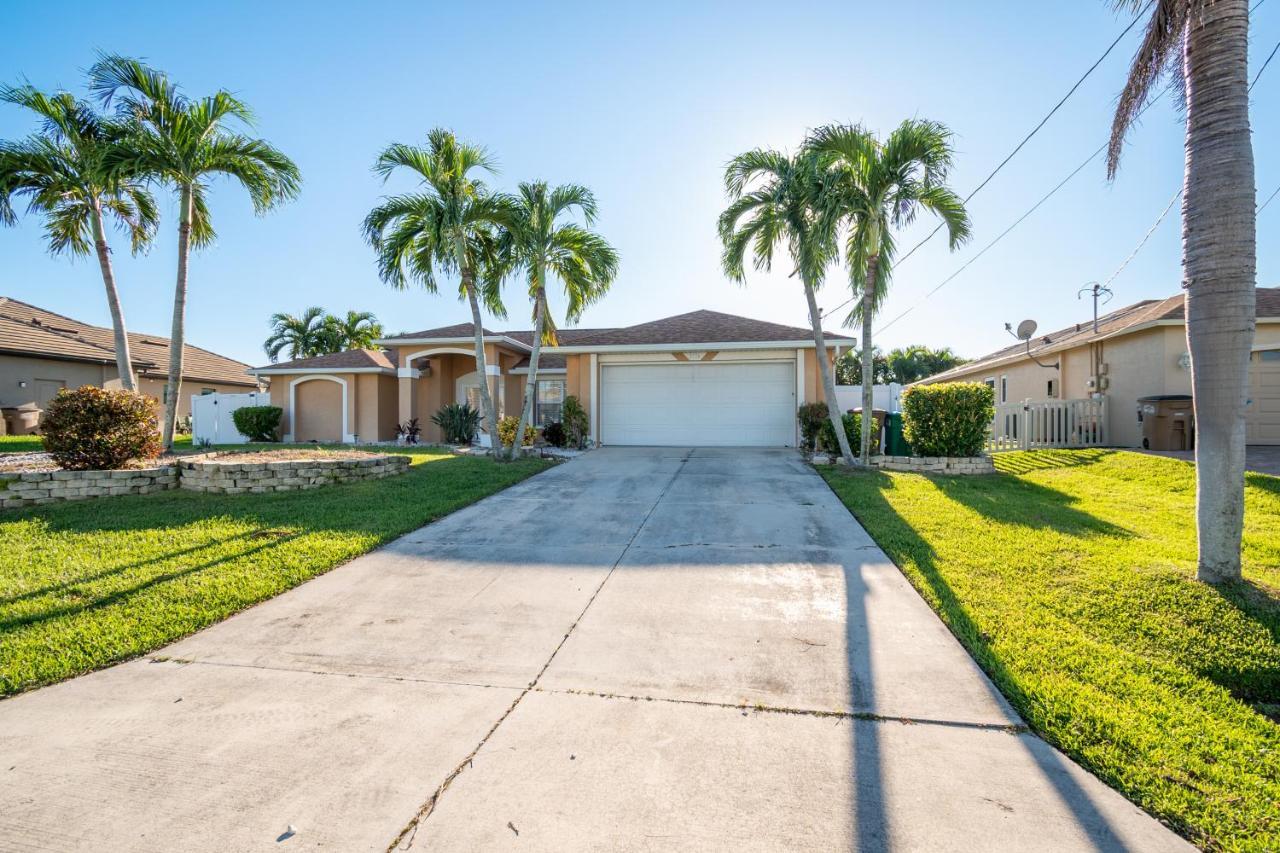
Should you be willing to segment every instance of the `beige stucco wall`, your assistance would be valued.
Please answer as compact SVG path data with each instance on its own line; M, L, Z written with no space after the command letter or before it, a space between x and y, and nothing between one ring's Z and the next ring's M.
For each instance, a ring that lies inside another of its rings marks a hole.
M296 407L293 420L292 435L295 442L317 441L322 442L341 442L343 435L343 420L342 416L343 388L338 382L317 378L311 378L296 385L293 396Z
M362 373L353 375L355 382L355 419L352 431L360 442L383 441L394 440L396 436L397 396L396 378L385 374Z
M115 390L121 387L116 366L8 355L0 355L0 407L12 407L38 405L40 401L38 395L52 390L57 382L68 389L87 385ZM219 393L245 393L254 389L249 385L236 385L191 380L183 382L177 416L184 419L190 412L190 397L201 393L202 389L209 388ZM139 392L152 397L159 403L163 397L164 379L142 376L137 379Z

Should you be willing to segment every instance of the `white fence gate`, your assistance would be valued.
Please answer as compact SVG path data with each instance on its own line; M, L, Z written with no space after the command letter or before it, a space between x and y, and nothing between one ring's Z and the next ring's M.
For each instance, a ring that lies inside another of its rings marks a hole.
M248 442L248 438L239 432L234 425L232 415L237 409L248 406L270 405L270 392L252 392L239 394L228 394L220 393L193 395L191 409L193 442L197 444L207 441L217 444L239 444Z
M1018 450L1050 448L1106 447L1108 438L1108 410L1106 397L1081 399L1035 401L1029 400L1018 403L997 404L987 451Z
M873 386L873 409L895 412L900 411L900 400L903 389L902 385L898 383L878 384ZM836 392L837 403L842 411L862 408L862 385L836 385Z

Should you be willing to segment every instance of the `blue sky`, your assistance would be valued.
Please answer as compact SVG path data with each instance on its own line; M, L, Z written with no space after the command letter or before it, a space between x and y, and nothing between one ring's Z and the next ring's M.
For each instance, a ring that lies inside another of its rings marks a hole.
M883 133L911 115L943 121L957 134L954 187L965 194L996 165L1127 24L1104 1L1067 3L963 3L849 3L441 4L420 2L365 4L203 4L58 3L54 27L48 3L5 3L6 49L0 59L0 80L77 90L98 49L138 56L165 70L193 96L227 87L248 101L259 114L258 132L297 160L305 185L299 200L259 219L237 187L218 184L211 197L219 242L192 258L188 340L258 365L270 313L320 305L331 310L372 309L391 332L418 329L470 319L452 293L396 292L380 282L358 224L382 194L408 184L383 185L368 168L387 142L417 142L436 124L489 147L501 163L498 187L536 178L592 186L602 207L598 228L622 253L621 273L609 297L588 312L582 325L617 326L703 307L804 326L806 305L787 267L734 286L719 273L715 218L723 206L722 167L736 153L755 146L796 147L808 128L834 121L859 121ZM877 337L883 347L922 342L975 356L1009 342L1002 324L1032 317L1046 329L1083 319L1089 312L1076 290L1113 272L1163 210L1182 179L1181 129L1172 107L1156 105L1133 135L1117 180L1107 183L1101 161L1093 163L1008 237L930 299L923 296L1011 223L1100 144L1141 28L1136 28L1047 126L971 204L976 236L971 246L951 254L940 237L899 268L879 326L911 307L913 311ZM93 322L108 323L97 265L48 257L36 219L26 217L18 228L0 229L0 293ZM176 243L173 204L164 196L162 232L150 254L133 260L116 238L117 272L131 329L168 334ZM1113 286L1118 305L1178 292L1179 226L1176 208ZM1253 123L1260 197L1280 186L1279 60L1254 89ZM1259 284L1280 285L1279 200L1259 219ZM1280 3L1267 3L1255 11L1250 63L1256 69L1280 38ZM509 287L510 320L486 320L495 327L528 328L528 306L517 286ZM21 110L0 107L0 138L17 137L34 128ZM843 271L832 270L819 301L828 310L848 295ZM900 240L910 246L933 225L918 224Z

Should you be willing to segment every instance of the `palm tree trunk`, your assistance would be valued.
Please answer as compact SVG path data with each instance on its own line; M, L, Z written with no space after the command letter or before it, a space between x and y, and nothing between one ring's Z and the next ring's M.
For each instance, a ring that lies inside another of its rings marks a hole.
M191 185L183 185L180 194L180 219L178 241L177 271L171 330L167 393L163 434L163 443L166 450L172 450L178 405L180 399L184 354L185 312L188 284L188 260L189 256L193 198Z
M113 327L114 346L116 355L118 376L124 390L136 393L137 387L133 370L129 340L115 280L102 215L100 201L95 197L93 201L92 224L97 254L106 291Z
M545 297L541 284L541 276L539 276L535 306L535 318L532 348L521 414L511 454L513 460L517 458L525 430L531 420L536 391L536 387L546 310Z
M489 386L489 380L484 349L482 319L476 291L473 272L465 266L462 273L463 286L466 293L473 317L476 370L480 377L481 402L487 430L489 434L491 450L495 459L502 459L502 446L498 435L497 416Z
M860 449L859 455L860 463L867 467L870 463L872 416L874 400L874 351L872 345L872 326L876 277L878 273L878 254L871 254L867 259L866 278L863 289L862 322L862 389Z
M816 350L816 355L820 370L829 417L834 430L842 458L848 464L852 464L853 459L846 435L840 410L836 399L835 386L831 367L826 356L826 347L821 322L821 316L817 306L815 293L810 283L806 281L804 287L808 304Z
M1187 99L1186 158L1183 211L1183 257L1188 345L1191 356L1196 438L1198 558L1197 578L1210 583L1240 580L1244 500L1245 427L1250 353L1255 330L1256 242L1256 189L1249 117L1247 65L1248 29L1247 0L1219 0L1201 5L1198 16L1192 18L1185 44L1184 64Z

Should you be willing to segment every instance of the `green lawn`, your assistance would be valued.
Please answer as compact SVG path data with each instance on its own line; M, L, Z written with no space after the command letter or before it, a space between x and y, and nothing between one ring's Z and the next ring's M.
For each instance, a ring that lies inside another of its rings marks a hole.
M1136 802L1206 849L1280 850L1280 589L1280 479L1249 474L1244 548L1245 582L1222 590L1195 582L1194 468L1187 462L1116 451L1050 451L998 454L996 476L946 477L824 469L823 476L1037 732Z
M553 464L537 458L502 465L483 458L453 456L436 449L396 449L415 458L409 472L382 480L328 486L315 490L252 495L211 495L177 490L146 496L125 496L0 512L0 696L47 684L154 650L335 567L395 537L507 487Z
M1 435L0 440L0 454L7 453L43 452L44 448L40 436L36 435ZM175 436L174 447L181 449L190 449L192 442L190 434Z

